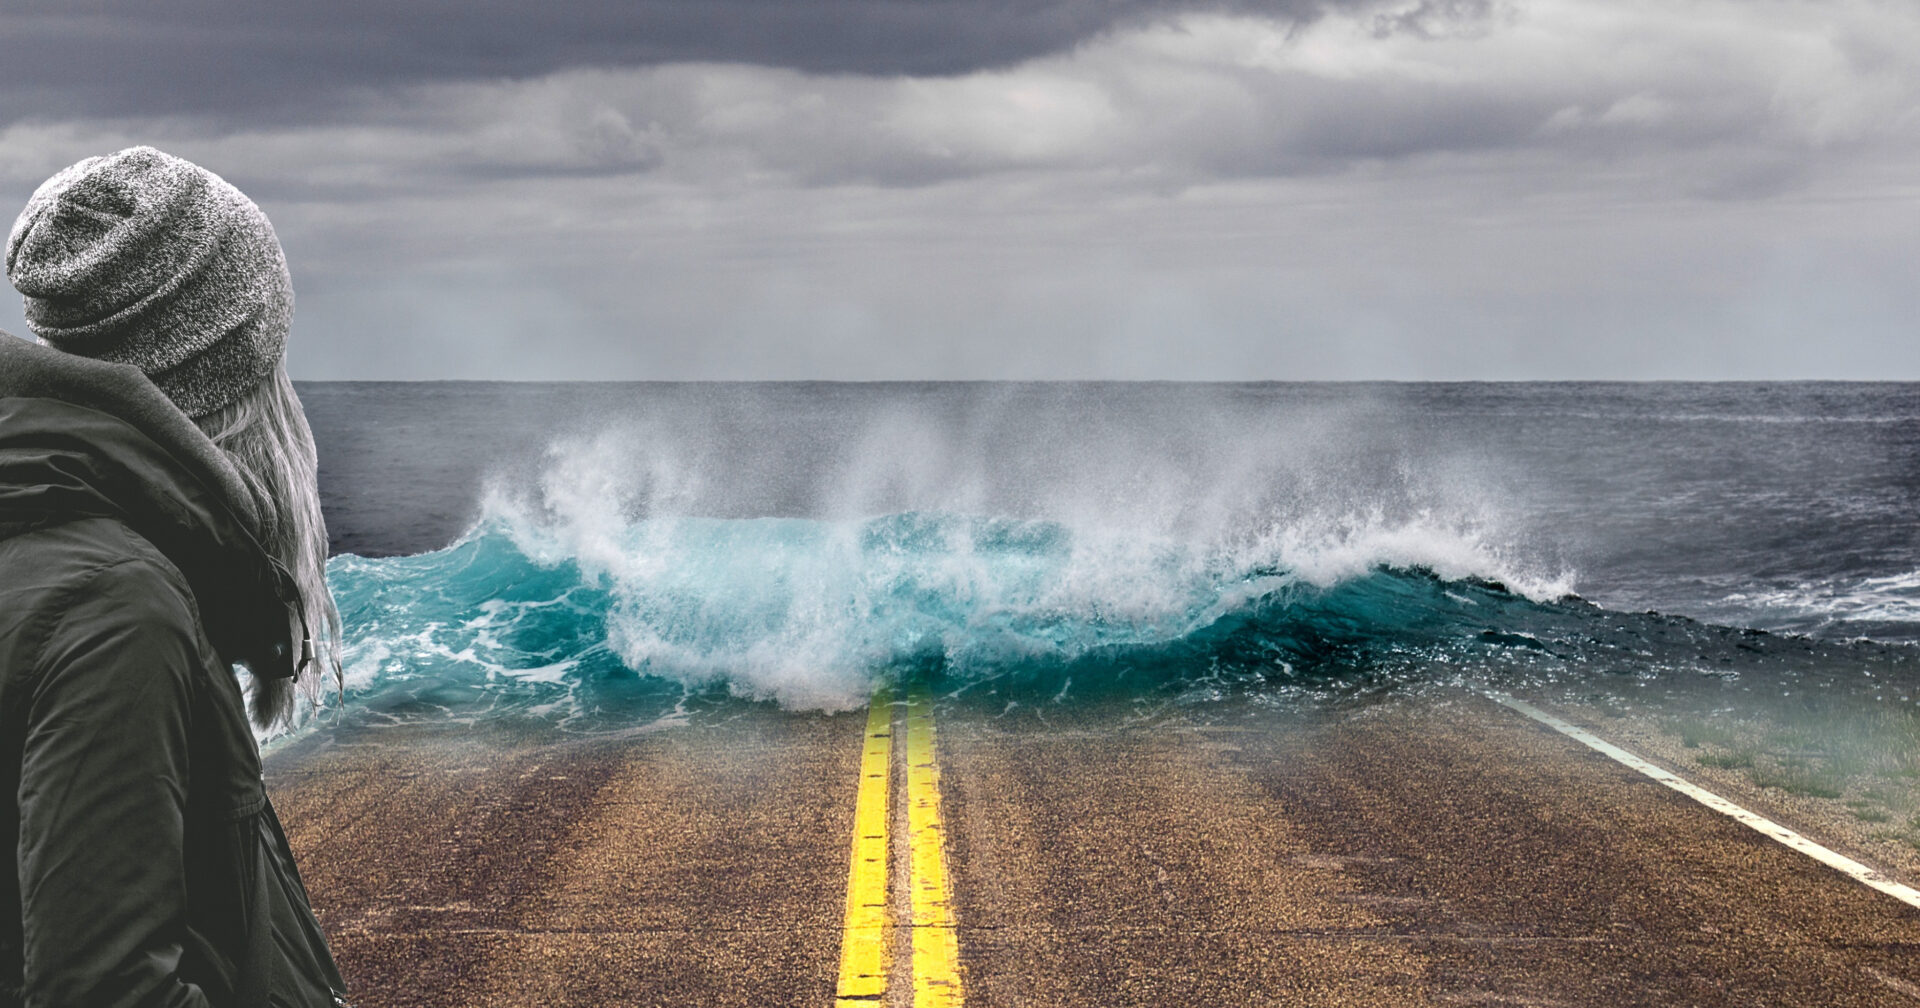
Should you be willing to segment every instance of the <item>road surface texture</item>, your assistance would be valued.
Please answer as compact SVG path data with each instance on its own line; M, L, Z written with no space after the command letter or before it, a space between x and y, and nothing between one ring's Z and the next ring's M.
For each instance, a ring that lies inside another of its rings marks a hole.
M1143 704L1004 710L942 701L932 707L947 871L965 1005L1051 1008L1460 1005L1697 1006L1920 1006L1920 910L1871 890L1513 712L1467 695L1303 712L1250 701L1148 711ZM757 709L726 723L677 727L625 738L569 738L467 726L324 730L269 757L269 783L359 1006L827 1006L835 1004L866 713L798 715ZM900 961L881 999L845 1003L912 1004L912 962ZM895 881L888 909L908 950L906 883ZM892 864L908 862L909 837L892 840Z

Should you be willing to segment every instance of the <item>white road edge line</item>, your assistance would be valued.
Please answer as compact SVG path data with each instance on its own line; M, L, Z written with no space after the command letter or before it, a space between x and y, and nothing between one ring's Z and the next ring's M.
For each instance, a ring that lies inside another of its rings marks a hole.
M1804 837L1792 830L1720 797L1582 729L1525 702L1503 694L1489 692L1484 694L1490 699L1547 726L1632 769L1805 855L1842 872L1865 885L1898 899L1920 909L1920 891L1887 878L1871 868Z

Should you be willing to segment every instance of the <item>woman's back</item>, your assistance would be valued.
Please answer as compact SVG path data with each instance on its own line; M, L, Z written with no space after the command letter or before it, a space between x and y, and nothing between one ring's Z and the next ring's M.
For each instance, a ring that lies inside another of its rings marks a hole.
M143 147L79 163L41 187L8 240L8 273L29 295L29 317L51 348L0 334L0 784L18 799L0 812L0 835L14 837L12 870L0 875L0 1003L116 1008L221 1005L327 1008L345 1003L340 980L266 793L236 662L253 670L255 712L277 713L307 650L295 629L333 611L308 541L321 536L305 424L290 425L283 361L287 312L248 309L249 299L290 308L284 263L263 215L236 190L196 166ZM211 417L252 455L236 455L202 429ZM120 289L134 276L160 284L153 293ZM174 246L166 240L175 218L191 223Z

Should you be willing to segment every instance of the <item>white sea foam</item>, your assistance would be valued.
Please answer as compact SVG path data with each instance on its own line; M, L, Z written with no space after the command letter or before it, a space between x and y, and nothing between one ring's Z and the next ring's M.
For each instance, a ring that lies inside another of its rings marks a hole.
M1846 627L1881 624L1920 625L1920 570L1885 576L1817 579L1767 590L1734 591L1726 594L1725 605L1759 623L1792 631L1844 636Z
M861 703L882 669L923 658L956 667L1028 657L1071 659L1101 646L1174 640L1285 584L1328 588L1382 566L1427 568L1443 578L1496 580L1538 601L1566 595L1571 580L1564 572L1535 570L1498 540L1498 511L1461 483L1420 486L1404 481L1387 500L1354 502L1297 443L1261 436L1175 445L1104 444L1080 432L1052 455L1046 431L1000 442L998 454L946 427L901 412L852 439L849 455L813 477L814 516L717 519L702 514L723 509L725 481L674 453L675 441L635 429L555 444L537 485L490 487L481 528L507 535L522 554L541 566L576 565L585 580L609 592L605 642L632 669L802 708L841 708ZM498 605L482 619L507 617Z

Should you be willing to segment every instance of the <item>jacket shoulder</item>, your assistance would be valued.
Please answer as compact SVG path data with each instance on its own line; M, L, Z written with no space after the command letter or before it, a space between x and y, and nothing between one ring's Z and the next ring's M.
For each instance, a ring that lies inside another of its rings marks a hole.
M196 603L184 577L162 553L119 521L105 518L89 518L23 534L1 541L0 545L0 666L10 680L33 669L59 638L78 632L138 641L184 636L197 642L203 635Z

